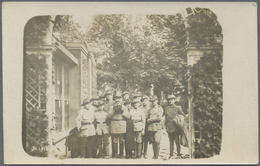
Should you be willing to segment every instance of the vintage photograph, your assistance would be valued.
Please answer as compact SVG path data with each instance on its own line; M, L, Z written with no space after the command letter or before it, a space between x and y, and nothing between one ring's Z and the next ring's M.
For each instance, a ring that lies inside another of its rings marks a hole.
M44 158L49 157L60 159L77 158L82 158L106 160L110 159L147 160L180 160L204 158L210 158L221 153L222 136L223 90L222 74L223 62L223 40L222 27L218 21L218 16L209 8L197 7L180 8L178 13L170 15L148 14L105 14L79 15L38 15L30 19L26 24L24 30L23 81L22 134L22 144L26 153L31 156Z

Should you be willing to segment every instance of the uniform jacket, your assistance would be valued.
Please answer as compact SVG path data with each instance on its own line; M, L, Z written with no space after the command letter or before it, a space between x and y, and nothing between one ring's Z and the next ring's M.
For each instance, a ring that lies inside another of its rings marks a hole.
M110 123L110 133L113 134L121 134L126 133L126 120L130 118L130 115L126 107L122 105L118 105L120 106L113 106L113 110L112 108L108 114L108 118L109 117L111 122Z
M136 108L132 108L130 111L131 120L133 121L134 127L134 131L141 131L145 129L145 125L146 121L145 115L142 109L140 108L134 109Z
M107 123L108 119L108 113L103 110L96 110L94 114L94 117L96 125L96 134L99 135L108 134L108 127Z
M159 105L157 105L153 107L154 106L152 106L149 112L149 118L147 118L151 120L152 121L147 124L148 126L148 131L157 131L162 130L162 124L161 122L163 114L163 110L161 106Z
M80 131L79 135L82 137L86 137L96 135L95 128L93 123L94 119L94 111L90 109L89 110L85 109L83 109L79 111L78 114L76 121L77 126L78 130L79 131Z
M175 120L176 122L176 116L179 114L184 115L185 117L185 115L181 109L181 108L175 105L171 106L166 107L165 114L165 124L167 132L174 132L179 131L178 126L177 127Z
M109 113L112 108L113 110L113 102L106 102L104 106L104 111L108 113Z
M142 109L145 115L146 121L148 119L149 115L150 107L148 106L144 106L143 104Z

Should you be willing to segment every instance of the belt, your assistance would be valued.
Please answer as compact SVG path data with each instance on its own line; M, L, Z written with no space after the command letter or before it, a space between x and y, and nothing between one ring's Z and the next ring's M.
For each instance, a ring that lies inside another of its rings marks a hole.
M142 122L142 120L141 120L132 121L135 123L140 122Z
M97 122L97 124L107 124L104 122Z
M126 120L120 119L111 119L111 121L124 121Z
M89 122L82 122L82 125L91 125L93 123Z

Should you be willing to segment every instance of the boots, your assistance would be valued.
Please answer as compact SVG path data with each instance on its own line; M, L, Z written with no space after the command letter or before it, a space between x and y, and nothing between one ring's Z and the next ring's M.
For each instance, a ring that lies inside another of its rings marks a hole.
M84 147L82 147L81 146L80 151L81 158L85 158L86 156L86 151Z
M147 156L148 142L146 141L142 144L144 144L144 158L147 159L148 157Z
M141 143L137 143L137 158L140 159L141 157L142 144Z
M119 158L123 158L124 145L125 144L120 144L120 154Z
M137 147L137 143L135 141L134 146L134 156L135 160L138 156L137 157L137 152L138 148Z
M160 143L153 143L153 147L154 155L153 159L158 159L160 148Z
M180 152L181 146L180 148L180 143L177 143L176 147L177 145L177 156L181 156Z
M107 159L107 155L109 158L109 144L103 144L103 153Z
M99 153L98 154L98 158L102 158L103 156L102 144L100 144L99 146L98 144L98 149Z
M170 157L169 157L170 159L173 155L174 147L174 141L172 140L170 140Z
M114 158L118 156L118 144L117 143L113 143L112 141L112 158Z
M156 146L156 151L157 149L156 154L157 159L158 158L160 150L160 143L157 143Z

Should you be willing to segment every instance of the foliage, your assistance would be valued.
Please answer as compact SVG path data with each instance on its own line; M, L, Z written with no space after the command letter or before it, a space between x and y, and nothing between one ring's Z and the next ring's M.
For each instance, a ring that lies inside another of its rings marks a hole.
M26 112L26 151L29 155L34 156L42 157L46 157L48 152L47 148L46 148L49 144L47 140L48 130L47 132L48 122L48 118L44 111L41 111L37 108L31 110Z
M47 150L45 149L46 150L40 149L47 146L48 145L47 138L48 133L47 129L48 125L48 118L44 111L40 110L38 105L35 106L37 107L32 108L28 107L26 110L26 152L31 155L34 156L43 156L41 157L47 156ZM41 54L42 53L39 53L35 54L25 54L25 66L26 74L32 77L34 77L31 75L41 76L36 80L39 82L31 82L31 84L34 83L38 84L40 86L41 100L40 102L46 103L47 98L46 97L46 89L48 85L47 82L48 78L47 71L48 68L46 63L47 55ZM25 93L29 93L31 92L27 92Z
M167 91L171 89L175 80L179 79L178 71L185 70L186 63L184 62L186 57L182 54L178 54L178 47L181 48L179 43L184 44L185 40L185 33L183 24L178 26L176 22L180 23L181 16L155 16L133 15L98 15L94 17L94 21L90 30L86 35L90 47L98 62L98 83L99 88L105 83L111 83L114 88L118 88L122 90L127 89L134 89L138 87L143 92L149 90L150 84L154 84L158 87L161 87L160 91ZM179 28L180 26L183 30L176 33L173 29ZM174 40L180 38L176 43ZM178 55L181 55L185 58L182 58Z
M189 44L196 44L201 45L206 44L208 45L217 43L222 44L222 28L220 24L219 24L217 20L217 16L210 10L206 8L195 8L194 10L195 14L191 15L188 16L187 23L187 30L189 33Z
M30 19L27 23L25 27L24 33L25 37L25 44L36 44L42 41L42 39L41 37L46 35L48 31L48 24L50 16L38 16Z
M223 105L222 97L223 93L222 75L222 53L217 53L213 52L208 54L204 54L200 61L192 67L190 67L191 83L193 88L192 93L194 113L194 120L195 124L201 129L202 135L202 141L195 147L199 150L202 157L210 157L220 153L221 142L222 138L222 103Z

